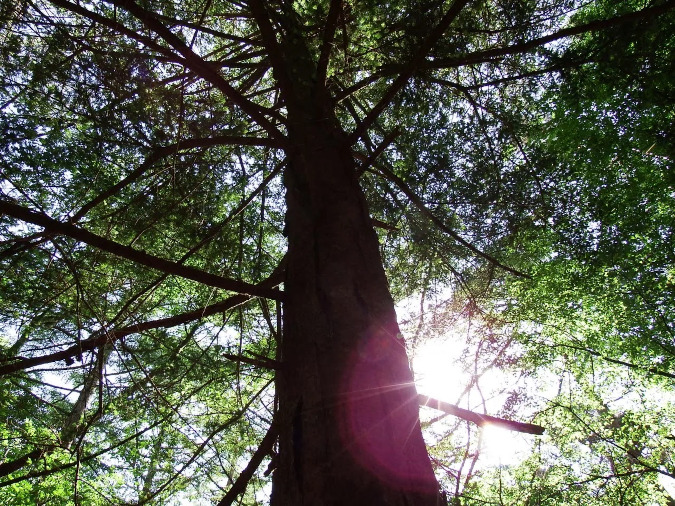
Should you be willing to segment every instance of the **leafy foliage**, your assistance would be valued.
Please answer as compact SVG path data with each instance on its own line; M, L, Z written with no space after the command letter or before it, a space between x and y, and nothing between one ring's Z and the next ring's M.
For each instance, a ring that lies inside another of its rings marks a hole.
M420 297L422 310L408 321L411 348L434 335L456 333L457 369L471 374L457 403L509 418L527 418L548 428L532 454L519 465L481 468L481 429L455 421L444 427L432 419L426 431L443 489L460 504L667 504L657 476L675 477L673 456L674 292L673 47L673 1L480 0L473 2L278 1L262 3L276 42L267 39L254 2L148 0L77 3L41 0L17 2L0 10L0 190L0 389L0 497L8 504L204 504L222 499L266 434L276 410L273 383L282 304L247 291L235 294L183 274L188 269L267 290L277 287L286 247L283 169L293 148L284 144L289 129L286 83L330 95L340 131L348 136L361 169L360 182L379 235L382 258L395 300ZM263 464L242 497L242 504L265 503L270 492ZM490 405L480 387L492 371L517 375L519 386L503 385ZM96 235L87 239L40 224L38 215ZM175 263L174 273L138 261L142 254ZM101 247L99 238L134 249L129 254ZM447 29L432 40L433 30L459 5ZM462 341L456 328L471 325Z

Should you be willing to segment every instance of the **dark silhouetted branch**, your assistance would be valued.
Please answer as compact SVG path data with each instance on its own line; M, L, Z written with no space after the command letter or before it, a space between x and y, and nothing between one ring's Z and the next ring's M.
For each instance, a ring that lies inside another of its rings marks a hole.
M262 128L274 139L283 142L285 136L264 115L260 107L247 99L224 79L222 75L193 51L176 35L172 32L151 12L146 10L131 0L111 0L112 4L127 11L137 18L148 28L153 31L184 57L185 65L201 77L212 84Z
M350 136L350 140L352 143L359 139L380 115L391 102L396 95L409 81L424 61L428 53L470 0L456 0L454 2L438 24L431 32L427 38L421 43L417 52L410 62L407 63L401 70L399 74L379 101L356 127L354 131Z
M162 328L170 328L221 313L238 306L250 300L251 296L239 294L228 298L220 302L192 311L169 317L131 325L117 329L99 331L92 337L61 351L42 356L26 358L16 357L16 361L0 366L0 376L37 366L55 362L61 360L69 360L85 352L93 350L108 343L112 343L126 336L144 331ZM262 289L270 289L283 281L283 263L267 278L257 285Z
M159 44L150 38L139 34L116 21L110 19L97 13L90 11L79 5L70 2L66 0L49 0L52 4L84 17L101 25L112 29L117 32L130 38L161 54L170 60L177 63L184 64L183 59L169 49Z
M42 213L37 212L5 200L0 200L0 213L43 227L46 232L67 236L99 249L148 267L167 273L195 281L210 286L249 295L277 299L281 298L282 294L279 290L261 288L252 284L223 277L171 261L157 257L105 238L73 225L56 220Z
M541 435L546 431L544 427L534 424L512 421L488 415L480 414L424 395L420 394L419 399L420 406L427 406L444 412L471 422L481 427L490 424L499 427L518 432L536 435Z
M219 502L217 506L230 506L235 502L238 496L244 492L254 473L260 465L264 458L272 452L277 436L277 426L273 421L267 433L263 439L246 467L238 477L228 491L223 499Z
M343 9L343 0L331 0L328 14L324 29L320 54L317 66L317 86L324 87L325 81L334 39L335 32L338 25L338 21Z
M668 0L660 5L608 19L593 21L582 25L562 29L552 34L518 44L465 54L460 54L445 58L438 58L421 62L416 70L454 68L494 61L501 57L524 53L553 42L566 38L581 34L600 30L661 15L675 8L675 0ZM337 101L343 100L351 95L384 77L392 76L403 72L404 64L388 64L344 90L335 97Z
M675 8L675 0L668 0L658 6L650 7L634 12L612 18L601 20L597 20L581 25L562 29L552 34L518 44L476 52L465 55L459 55L447 58L440 58L424 62L419 67L426 69L451 68L473 64L485 63L499 57L525 53L537 48L556 41L573 36L606 29L632 22L661 15Z
M380 175L393 183L402 191L421 213L433 222L438 228L471 251L492 264L516 276L526 278L532 278L528 275L502 263L492 256L480 250L464 239L458 234L447 226L443 221L430 211L410 187L399 177L385 167L380 165L373 172Z
M274 147L282 147L279 143L270 139L251 137L222 135L205 138L186 139L171 145L154 149L139 166L120 181L103 192L86 204L71 218L70 222L74 223L78 221L91 209L138 179L156 162L165 157L176 153L185 150L197 148L203 148L226 145Z

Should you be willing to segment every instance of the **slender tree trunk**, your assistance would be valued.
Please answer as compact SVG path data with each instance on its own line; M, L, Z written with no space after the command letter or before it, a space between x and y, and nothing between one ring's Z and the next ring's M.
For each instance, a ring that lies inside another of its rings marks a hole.
M418 398L378 249L377 239L356 174L356 167L346 137L326 108L316 107L320 114L289 109L289 136L291 148L285 179L287 198L288 265L285 286L284 335L281 347L282 366L277 385L280 412L279 463L274 475L272 505L419 505L437 505L438 487L420 430Z

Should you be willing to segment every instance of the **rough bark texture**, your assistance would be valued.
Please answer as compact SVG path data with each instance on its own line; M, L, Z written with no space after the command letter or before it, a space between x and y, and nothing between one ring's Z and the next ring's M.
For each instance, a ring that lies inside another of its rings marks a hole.
M277 385L280 409L279 464L274 476L272 505L437 505L438 487L420 431L418 399L378 249L377 239L356 176L356 167L344 134L323 107L317 107L321 114L289 108L291 152L285 179L287 190L287 227L289 246L284 311L284 333L280 357L283 362Z

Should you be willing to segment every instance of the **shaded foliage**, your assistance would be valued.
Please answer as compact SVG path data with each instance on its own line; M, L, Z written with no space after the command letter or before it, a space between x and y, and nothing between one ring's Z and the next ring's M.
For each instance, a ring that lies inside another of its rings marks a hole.
M235 294L125 258L10 215L10 205L30 209L147 254L227 279L271 289L279 285L287 245L283 172L289 159L286 81L330 95L339 129L350 139L394 299L421 298L420 309L410 319L407 334L410 348L434 336L454 333L459 354L453 367L471 374L457 403L496 416L532 421L549 428L528 458L513 467L480 467L481 431L456 419L444 427L432 419L426 429L440 483L457 504L631 504L666 501L657 475L673 477L673 296L674 122L672 1L479 0L461 7L441 37L430 41L430 34L453 7L451 2L302 1L265 3L277 47L267 40L249 2L96 2L85 4L56 0L18 2L0 9L0 190L0 367L17 366L0 377L0 497L9 504L202 504L223 498L267 432L277 408L273 386L282 314L280 301ZM248 483L241 504L266 502L273 453ZM501 385L492 405L480 389L493 370L517 375L521 384ZM24 369L20 362L107 337L81 353ZM290 62L303 46L308 73L285 76L275 59ZM115 330L188 314L180 321L117 336ZM456 330L471 325L462 339Z

